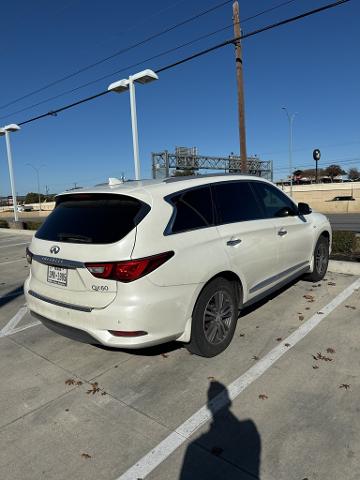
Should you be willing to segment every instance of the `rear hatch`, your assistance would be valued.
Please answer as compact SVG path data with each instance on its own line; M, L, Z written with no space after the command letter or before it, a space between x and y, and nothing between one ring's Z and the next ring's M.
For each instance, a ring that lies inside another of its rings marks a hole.
M59 196L54 210L37 232L30 246L31 266L30 294L38 298L60 305L66 305L84 310L95 308L104 308L114 300L119 283L115 280L95 277L87 267L88 263L95 264L103 262L112 262L130 259L136 241L136 226L150 210L149 205L132 196L109 193L77 193Z

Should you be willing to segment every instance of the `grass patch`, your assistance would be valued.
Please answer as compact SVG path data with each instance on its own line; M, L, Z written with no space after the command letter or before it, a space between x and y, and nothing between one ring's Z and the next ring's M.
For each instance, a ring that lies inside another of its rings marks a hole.
M0 219L0 228L9 228L9 226L7 221L3 219Z
M37 230L41 227L43 222L35 221L29 221L25 222L25 229L28 230Z
M333 234L332 253L337 254L350 254L353 252L353 248L355 243L355 235L353 232L343 231L334 231Z

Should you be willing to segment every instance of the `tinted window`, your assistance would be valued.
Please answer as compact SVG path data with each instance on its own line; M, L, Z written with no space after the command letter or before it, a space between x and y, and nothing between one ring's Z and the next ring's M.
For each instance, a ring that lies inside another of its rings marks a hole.
M249 183L245 181L240 181L238 182L230 182L214 184L213 187L215 194L217 208L219 216L219 222L224 224L229 223L259 219L265 217L258 202L254 195Z
M265 183L259 182L254 182L253 184L256 192L259 198L268 217L272 218L276 217L280 217L290 215L296 215L297 209L293 202L285 195L280 191L271 185Z
M149 210L149 206L132 197L113 194L76 194L72 195L64 195L58 199L56 207L36 233L36 237L45 240L75 243L86 243L103 244L116 242L126 236Z
M175 217L171 228L172 233L176 233L194 229L201 228L213 225L213 211L210 187L202 187L180 193L171 198L171 202L175 208Z

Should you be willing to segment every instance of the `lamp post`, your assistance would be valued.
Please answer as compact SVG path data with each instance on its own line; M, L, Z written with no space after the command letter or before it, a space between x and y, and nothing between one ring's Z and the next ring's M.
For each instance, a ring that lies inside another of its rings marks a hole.
M135 176L136 181L140 179L140 168L139 151L138 136L137 117L136 106L135 87L135 83L146 84L158 79L157 75L153 70L147 69L130 76L129 78L120 80L109 85L108 90L113 91L117 93L121 93L129 89L130 97L131 123L132 125L133 149L134 158Z
M0 129L0 136L5 135L7 154L9 171L11 188L12 198L13 201L14 219L16 223L18 220L17 204L16 195L13 167L11 147L10 140L10 132L15 132L21 129L17 124L10 124Z
M37 177L37 185L38 197L39 207L39 211L41 211L41 199L40 184L39 171L42 167L46 167L45 166L43 163L40 167L36 167L30 163L26 163L26 165L31 167L35 170Z
M293 193L292 188L293 183L292 181L293 177L292 168L292 154L293 134L293 122L297 112L290 114L289 113L286 107L282 107L286 114L289 122L289 160L290 180L290 196L292 197Z

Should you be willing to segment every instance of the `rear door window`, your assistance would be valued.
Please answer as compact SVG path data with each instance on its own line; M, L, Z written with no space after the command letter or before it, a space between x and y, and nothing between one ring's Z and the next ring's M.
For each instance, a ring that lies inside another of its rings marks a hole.
M39 239L62 242L96 244L105 244L117 242L126 236L142 219L151 210L148 205L132 197L114 194L70 194L61 196L57 200L56 207L35 235Z
M184 192L181 192L173 196L169 200L174 207L174 217L170 224L169 233L177 233L210 226L214 224L212 199L211 194L210 187L206 186L206 187L195 188Z
M254 194L252 189L247 181L243 181L215 183L212 187L215 195L215 199L219 220L219 224L224 224L255 220L264 218L264 214Z

